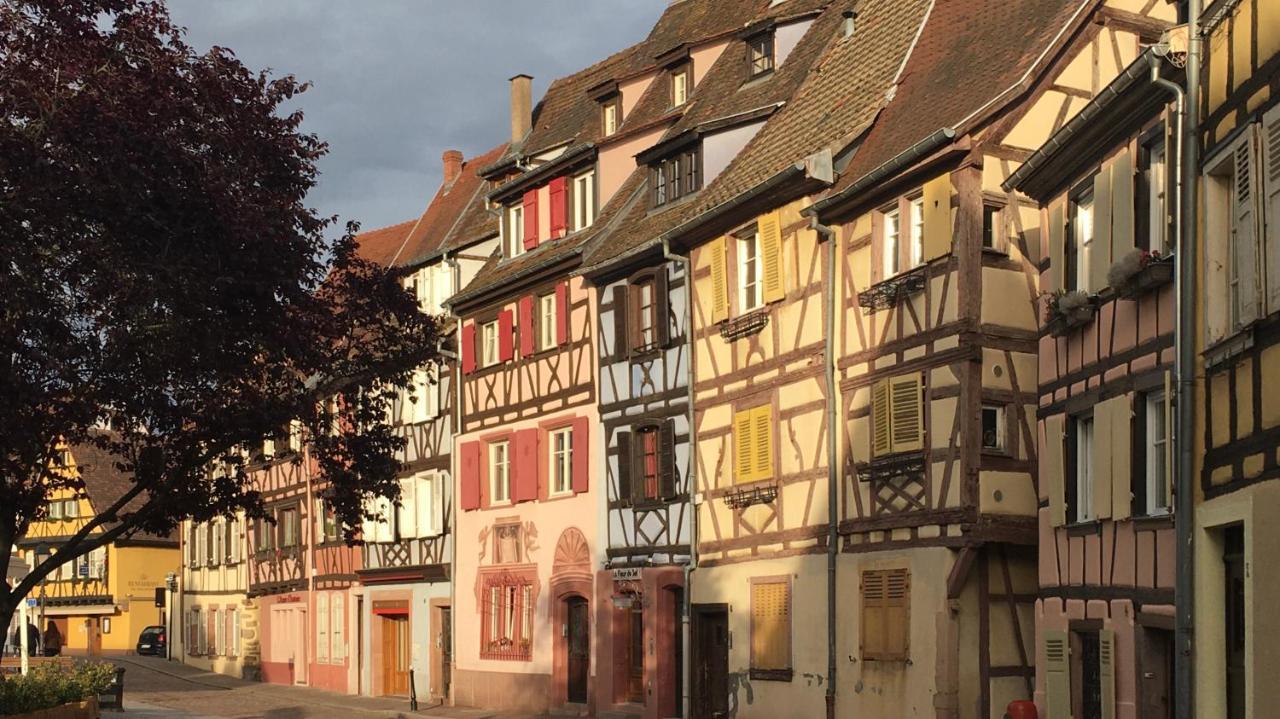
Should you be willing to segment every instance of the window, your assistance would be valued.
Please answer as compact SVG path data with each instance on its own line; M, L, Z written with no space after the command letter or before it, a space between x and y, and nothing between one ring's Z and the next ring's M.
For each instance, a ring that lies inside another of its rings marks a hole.
M296 506L280 510L279 515L278 514L281 533L281 546L286 548L295 547L299 544L299 512Z
M754 232L746 236L739 238L737 242L739 298L739 311L743 313L751 311L763 305L763 293L761 255L759 248L758 235Z
M572 428L566 427L553 430L549 433L551 450L550 455L550 469L551 485L550 489L552 494L564 494L572 492Z
M924 201L922 197L909 200L909 239L907 265L907 270L916 267L923 263L924 251Z
M316 597L316 643L317 661L321 663L328 663L330 650L330 608L328 592L317 592Z
M215 656L225 652L226 635L225 634L225 625L222 619L222 611L217 608L213 608L210 612L211 617L210 621L214 628L214 636L209 649L209 654Z
M749 64L749 78L755 78L771 72L774 68L774 35L770 32L766 32L747 39Z
M409 386L400 391L399 401L400 405L400 423L405 424L415 424L424 422L439 415L439 392L435 377L436 372L434 367L424 367L414 371L411 377Z
M1137 207L1137 220L1139 228L1135 242L1139 248L1167 255L1170 249L1167 159L1163 125L1154 131L1151 138L1144 142L1140 150Z
M687 102L690 87L691 77L690 66L686 64L673 69L671 73L671 103L673 107L681 106Z
M983 209L983 248L995 250L1004 251L1005 247L1003 232L1003 215L1000 207L994 205L986 204Z
M256 548L258 552L269 551L275 548L276 544L275 526L266 519L258 520L255 525L256 537ZM198 555L203 556L198 549ZM201 536L198 532L198 537Z
M554 348L557 344L557 316L556 297L555 293L549 293L538 297L538 349L543 350Z
M509 441L500 441L488 444L489 455L490 500L493 504L510 502L509 465Z
M482 604L482 616L481 659L531 660L533 618L533 588L531 582L523 578L506 575L489 577L485 582Z
M210 564L216 566L221 565L225 556L224 539L225 541L225 528L223 522L211 522L205 526L210 534L210 543L209 554Z
M79 517L79 500L74 499L63 500L62 514L65 519L73 519Z
M225 619L225 627L224 631L226 639L224 650L225 655L229 657L237 657L240 653L240 640L239 617L238 608L229 608L224 611Z
M197 607L192 609L192 622L193 626L192 637L193 641L190 643L194 650L194 655L205 655L208 643L207 626L203 620L201 608Z
M506 255L509 259L523 254L525 250L523 241L524 233L524 214L523 205L517 204L507 208L507 220Z
M317 522L317 535L321 542L335 542L339 537L338 525L335 512L324 499L316 498L315 503L315 510Z
M63 517L63 501L51 501L48 506L48 519L53 520L61 520Z
M921 374L911 374L877 381L871 388L872 453L876 457L897 453L923 450L923 391Z
M1074 440L1075 448L1074 458L1075 492L1074 498L1075 522L1086 522L1094 520L1093 494L1094 490L1094 460L1094 439L1093 435L1094 423L1092 416L1073 418L1073 435L1068 441Z
M1245 527L1237 524L1226 528L1222 531L1224 584L1222 616L1226 647L1226 718L1231 719L1241 719L1246 716L1245 708L1249 680L1247 666L1247 632L1250 626L1247 613L1247 599L1248 589L1246 585Z
M573 178L573 208L572 229L576 231L584 229L594 222L596 207L595 184L594 172L587 172Z
M330 634L331 644L330 659L333 664L343 664L346 657L345 620L345 596L340 593L333 593L331 601L331 629Z
M909 618L910 578L908 570L904 568L864 570L861 577L861 649L863 661L905 661L909 659Z
M982 450L1004 451L1006 447L1006 431L1005 410L1004 406L983 406L981 411L982 429Z
M752 679L764 679L791 680L791 590L789 578L779 578L753 579L751 583L751 639L750 674Z
M638 477L640 494L639 498L646 500L657 500L661 498L660 491L659 448L659 428L655 426L641 428L637 431L639 458L638 465L640 476Z
M495 320L483 324L482 329L482 366L487 367L498 364L499 360L498 331L499 333L498 322Z
M632 349L640 352L657 347L659 326L657 284L655 276L649 275L635 281L630 288L631 300L629 310L631 315L630 320L632 331L629 343Z
M601 106L602 128L603 135L606 137L614 135L617 131L621 120L621 100L619 95L615 95L603 101Z
M735 463L736 484L772 479L774 475L774 464L772 404L765 404L753 408L736 412L734 418Z
M1068 261L1070 265L1069 276L1072 289L1091 292L1098 288L1090 287L1090 280L1094 232L1092 180L1085 189L1081 190L1072 200L1071 211L1071 257Z
M1166 514L1170 509L1169 484L1169 410L1167 396L1164 391L1148 393L1145 398L1145 430L1146 434L1145 451L1145 500L1145 504L1148 514Z
M882 251L883 271L883 277L891 277L899 273L900 233L900 224L901 216L899 208L895 207L884 212L882 217L883 229L883 247Z
M701 148L696 146L672 157L659 161L650 167L651 194L652 204L656 207L669 203L695 192L701 187Z

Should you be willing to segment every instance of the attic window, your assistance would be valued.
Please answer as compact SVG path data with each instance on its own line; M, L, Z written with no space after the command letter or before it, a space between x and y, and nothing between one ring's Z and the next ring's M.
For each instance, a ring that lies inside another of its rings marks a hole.
M747 38L749 69L749 77L753 79L768 74L774 70L774 32L766 31L751 37Z
M656 162L650 168L652 206L657 207L675 201L700 189L702 176L701 159L701 149L699 145L695 145L670 157Z
M691 66L687 63L675 67L671 71L671 103L672 107L679 107L687 102L692 80Z
M601 110L602 134L606 137L614 135L617 131L620 124L622 111L621 106L620 95L616 94L601 101Z

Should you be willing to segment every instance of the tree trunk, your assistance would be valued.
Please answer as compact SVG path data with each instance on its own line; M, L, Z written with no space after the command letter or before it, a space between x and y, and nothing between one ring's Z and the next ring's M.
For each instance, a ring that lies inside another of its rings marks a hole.
M13 638L10 623L17 609L18 603L23 600L10 594L8 589L0 586L0 628L4 633L3 641L0 641L0 646L5 647L5 654L17 651L17 646L10 647L9 643Z

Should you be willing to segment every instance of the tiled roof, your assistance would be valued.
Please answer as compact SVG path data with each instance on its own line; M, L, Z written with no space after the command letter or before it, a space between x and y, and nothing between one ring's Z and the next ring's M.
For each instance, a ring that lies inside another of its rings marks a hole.
M945 126L963 132L962 123L972 124L974 113L999 109L993 102L1013 87L1083 7L1097 4L1090 0L950 0L937 3L904 72L894 100L888 105L836 185L836 191L843 190L874 169ZM1003 99L1018 95L1016 91Z
M478 175L478 170L493 162L505 152L507 146L503 144L463 163L461 173L452 184L442 185L420 218L357 234L362 257L382 265L406 267L420 264L442 251L460 247L498 233L498 218L487 211L484 195L485 181Z
M683 125L691 126L768 103L786 102L719 176L690 200L656 212L636 207L619 232L599 236L584 263L591 269L631 255L656 241L664 233L751 190L811 154L829 146L833 151L866 128L883 106L886 93L922 23L930 2L926 0L841 0L830 5L771 79L743 86L746 63L741 42L726 50L718 64L727 62L726 71L709 75ZM847 40L838 34L844 10L858 8L857 32Z
M84 490L95 513L104 511L134 487L134 483L129 475L117 468L118 458L92 442L70 446L70 451L77 470L84 484ZM127 502L121 510L121 514L136 511L148 501L147 492L142 492ZM164 539L176 539L173 534L159 535L140 532L135 536ZM113 522L105 527L115 526Z

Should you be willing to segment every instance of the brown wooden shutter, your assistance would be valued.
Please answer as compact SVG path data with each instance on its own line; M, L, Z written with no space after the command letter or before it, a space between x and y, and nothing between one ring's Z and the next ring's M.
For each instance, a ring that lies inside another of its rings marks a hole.
M629 284L623 283L614 286L612 293L612 305L614 351L613 356L617 358L623 358L628 356L631 346L631 338L628 330L629 310L628 296L630 289Z
M1108 275L1112 260L1111 256L1112 242L1112 205L1111 182L1113 166L1105 163L1093 179L1093 240L1088 270L1090 290L1096 293L1108 285Z
M735 483L744 483L755 480L754 471L755 467L752 452L754 445L753 436L752 410L744 410L735 413L734 420L735 468Z
M1126 146L1117 156L1113 164L1111 177L1112 189L1112 230L1111 257L1113 262L1123 257L1135 248L1135 189L1134 164L1132 154Z
M771 479L774 475L775 460L773 436L774 432L772 408L772 404L766 404L752 409L754 467L752 476L756 480Z
M1051 278L1041 290L1048 292L1067 287L1064 235L1065 231L1065 199L1060 197L1051 203L1046 213L1048 225L1047 231L1048 237L1048 256Z
M615 433L616 459L617 473L615 477L616 482L617 500L632 501L632 471L633 467L632 446L632 433L627 430L617 429Z
M909 619L910 575L906 568L864 571L862 575L862 653L864 659L888 661L901 661L909 658Z
M1065 416L1060 414L1044 418L1045 437L1042 449L1041 480L1046 486L1049 503L1051 525L1055 527L1063 526L1066 522L1065 469Z
M729 315L728 283L727 274L726 239L722 236L711 241L708 245L707 249L711 274L711 291L712 295L711 314L711 322L715 324L727 320Z
M667 268L662 265L654 276L654 302L655 322L654 327L656 344L660 348L666 348L670 340L670 325Z
M460 444L460 507L464 511L479 509L481 505L480 478L481 444L477 440Z
M757 220L757 234L761 255L763 294L764 303L779 301L785 297L785 283L784 260L782 246L780 212L775 210L759 216Z
M918 373L905 376L892 378L889 382L890 403L891 407L892 447L893 452L917 451L923 449L922 377Z
M791 668L791 607L790 584L786 580L754 582L751 586L751 668L766 670L785 670Z
M522 357L529 357L537 350L535 341L536 331L534 307L534 298L531 294L520 298L518 302L518 328L520 352Z
M576 417L571 421L572 433L571 472L572 488L575 493L586 493L589 488L589 463L590 424L587 417Z
M951 207L951 194L952 190L950 173L946 173L941 176L926 182L923 189L923 258L926 262L951 252L953 239L953 225ZM900 237L906 238L909 234L910 216L909 212L903 212Z
M514 349L513 312L509 309L504 309L498 313L498 361L507 362L513 359Z
M883 456L892 452L891 431L891 414L887 380L881 380L871 385L871 398L872 408L871 417L873 437L872 456Z
M676 496L676 481L674 425L673 420L665 420L660 427L658 447L659 488L660 496L664 499L670 499Z

